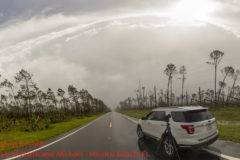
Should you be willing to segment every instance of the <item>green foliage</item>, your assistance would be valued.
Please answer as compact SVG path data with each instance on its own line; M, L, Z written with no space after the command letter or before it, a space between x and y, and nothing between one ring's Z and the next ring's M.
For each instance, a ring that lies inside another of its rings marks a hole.
M21 120L22 125L21 126L21 131L29 132L38 131L42 130L49 129L52 123L53 124L63 122L69 121L71 120L71 116L66 116L62 114L58 113L60 114L54 114L48 115L48 116L44 118L40 118L37 116L33 116L29 119L31 120Z
M93 112L97 113L101 112L105 112L109 110L103 101L93 97L86 89L79 90L72 85L68 85L68 95L65 95L65 91L60 88L57 91L57 97L54 91L49 87L46 92L42 91L33 80L33 76L34 75L23 69L22 69L15 75L15 84L6 79L4 81L0 81L0 88L3 87L6 89L6 94L0 94L0 118L19 119L27 118L26 127L22 130L30 131L34 131L46 128L45 123L48 128L50 123L58 123L67 120L66 116L74 116L87 113ZM48 122L44 122L37 117L37 116L48 118ZM6 124L2 124L2 130L7 130L8 126ZM20 90L15 90L17 88Z
M211 113L215 116L217 120L228 121L240 121L240 107L223 107L221 108L211 107L210 110Z
M146 116L151 110L150 109L146 109L144 110L121 110L117 111L123 114L125 114L132 117L139 119Z
M31 143L43 141L53 137L61 134L75 128L87 123L104 114L102 112L101 114L97 114L90 117L83 117L80 119L74 117L69 121L62 122L58 123L51 124L51 126L47 129L40 130L28 132L23 131L16 129L12 129L11 131L0 133L0 142L33 142ZM0 147L0 153L2 153L17 149L18 148L4 148ZM46 125L51 123L47 120L49 119L44 119L39 122L41 127L41 124L44 124L44 120ZM26 121L27 120L23 119L19 123L18 125L25 125ZM36 119L34 118L33 122L36 122ZM68 119L70 119L69 116Z
M12 120L8 119L2 119L0 123L0 132L7 132L11 130L12 129L14 125Z
M48 119L41 119L40 121L40 118L36 116L33 116L29 119L31 120L22 120L21 130L26 132L30 132L35 131L47 129L50 127L50 120Z
M44 124L44 128L46 129L50 128L51 121L49 119L45 119L43 120Z
M51 114L49 117L50 123L57 123L66 121L70 120L70 116L65 116L64 114L58 113L56 114Z
M226 140L240 143L240 125L218 125L219 134L219 138L223 140Z

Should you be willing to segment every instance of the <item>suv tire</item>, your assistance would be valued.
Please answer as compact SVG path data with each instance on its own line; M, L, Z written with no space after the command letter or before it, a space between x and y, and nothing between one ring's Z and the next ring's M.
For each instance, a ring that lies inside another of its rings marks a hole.
M138 125L137 130L137 134L139 138L144 138L145 136L140 125L139 127Z
M173 158L171 157L175 157L176 153L176 149L175 146L176 148L176 143L174 139L172 138L174 137L167 136L165 137L164 138L162 144L164 151L168 157Z

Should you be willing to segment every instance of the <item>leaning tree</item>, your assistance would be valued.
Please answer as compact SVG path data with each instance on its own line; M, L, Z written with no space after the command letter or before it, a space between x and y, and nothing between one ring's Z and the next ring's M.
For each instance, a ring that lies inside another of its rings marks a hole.
M22 97L24 97L26 103L28 116L31 116L32 114L31 97L30 93L30 89L33 85L32 77L33 75L26 71L27 70L22 69L19 71L20 72L16 74L15 79L17 83L21 83L21 90L20 90Z

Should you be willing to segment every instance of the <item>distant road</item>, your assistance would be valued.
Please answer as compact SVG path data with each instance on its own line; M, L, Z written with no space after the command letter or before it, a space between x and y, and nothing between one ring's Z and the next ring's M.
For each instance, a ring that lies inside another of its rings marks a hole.
M24 157L14 157L10 159L41 159L52 159L61 159L68 160L66 159L102 160L109 159L113 160L117 159L122 160L128 160L139 159L143 160L147 159L152 160L165 160L167 159L158 147L158 143L151 139L143 140L138 139L136 132L136 124L124 116L118 113L110 112L84 126L75 129L69 132L45 142L45 148L37 149L34 153L38 152L38 154L48 154L48 157L32 157L28 158ZM218 156L214 155L202 150L197 150L199 151L188 152L180 155L182 160L219 160L223 159ZM19 150L18 153L23 152L30 152L37 148L30 148L27 150ZM76 158L72 157L66 157L70 154L75 154ZM102 153L102 158L96 157L98 153ZM60 157L55 157L58 153ZM142 157L142 151L145 154ZM146 157L148 152L149 157ZM132 157L125 157L130 156Z

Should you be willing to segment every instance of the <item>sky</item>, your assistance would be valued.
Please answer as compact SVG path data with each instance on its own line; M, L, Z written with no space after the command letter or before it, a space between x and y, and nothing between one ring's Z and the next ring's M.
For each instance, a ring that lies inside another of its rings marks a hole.
M109 0L40 0L36 1L30 0L0 0L0 72L3 78L7 78L14 81L13 77L22 67L33 74L34 81L44 90L51 88L55 91L59 88L67 89L68 84L72 84L79 89L85 88L96 97L100 98L111 108L116 107L120 101L130 96L134 96L139 80L147 89L147 93L155 84L158 90L165 90L167 85L167 78L163 72L167 64L172 63L179 67L184 64L187 69L187 77L185 90L189 92L196 92L200 86L202 89L213 88L213 67L206 64L209 59L209 53L216 49L226 53L218 69L231 65L236 69L240 69L239 61L240 57L240 0L234 0ZM181 82L176 75L173 82L173 91L179 95L181 87ZM221 73L219 73L218 80L222 79Z

